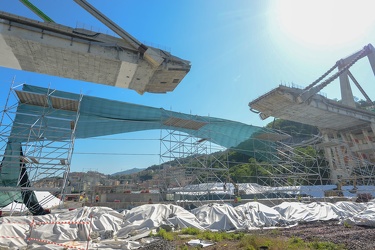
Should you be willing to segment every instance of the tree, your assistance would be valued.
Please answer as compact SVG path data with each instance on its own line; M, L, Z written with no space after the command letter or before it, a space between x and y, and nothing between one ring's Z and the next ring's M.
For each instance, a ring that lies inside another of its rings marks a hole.
M152 174L148 172L144 172L144 173L139 174L138 178L141 180L139 181L143 181L150 180L154 177L153 176Z
M315 183L318 184L327 184L329 177L330 170L328 162L325 159L324 154L322 150L317 150L311 146L305 147L299 147L295 149L296 156L294 158L295 161L305 168L301 170L308 174L318 174L324 182L322 183ZM307 183L298 183L301 185L306 184L310 184L319 181L314 175L309 176L307 180L306 179Z
M265 184L269 184L269 182L264 183L266 182L259 183L259 176L266 177L271 175L271 173L270 169L267 164L257 162L255 158L250 158L248 163L246 163L238 164L230 168L229 173L230 171L230 176L233 181L237 183L255 183L264 185Z
M265 126L268 128L280 130L284 132L293 136L308 136L315 135L319 134L318 128L314 126L309 125L287 120L281 119L277 119L272 122L269 123Z

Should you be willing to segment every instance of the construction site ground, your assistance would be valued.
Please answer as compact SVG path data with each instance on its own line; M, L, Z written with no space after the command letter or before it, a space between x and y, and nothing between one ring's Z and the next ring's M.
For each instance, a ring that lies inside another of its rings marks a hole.
M321 241L325 241L343 245L343 250L371 250L375 249L375 227L366 227L354 225L343 224L339 224L338 221L317 221L315 222L303 223L291 228L284 228L261 230L255 230L247 233L252 234L269 236L272 238L283 237L290 239L294 237L298 237L307 242ZM162 249L166 250L173 249L183 249L184 245L190 249L197 249L193 247L189 247L186 243L191 239L181 239L173 242L168 242L162 239L159 243L155 242L143 248L148 250L157 249ZM226 240L218 242L211 246L205 247L203 248L207 250L212 250L225 249L223 250L241 249L239 246L239 241L233 241ZM283 248L278 248L276 249L280 250ZM275 248L268 248L271 250Z

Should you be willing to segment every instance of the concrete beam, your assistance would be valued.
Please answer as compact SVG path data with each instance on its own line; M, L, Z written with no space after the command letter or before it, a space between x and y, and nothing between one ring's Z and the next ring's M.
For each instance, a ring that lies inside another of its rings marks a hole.
M320 95L314 95L309 102L300 103L295 99L302 93L302 89L291 88L284 86L279 86L279 87L267 93L261 97L249 103L251 109L259 111L264 116L270 116L298 122L318 127L322 129L329 129L337 131L358 127L367 126L371 121L375 119L375 113L372 112L343 105L335 101L330 100Z
M140 94L145 92L162 93L173 91L190 70L190 62L181 59L159 49L151 48L145 59L133 46L122 39L82 29L75 29L56 24L42 23L29 19L12 15L8 13L0 12L0 66L62 77L136 90Z

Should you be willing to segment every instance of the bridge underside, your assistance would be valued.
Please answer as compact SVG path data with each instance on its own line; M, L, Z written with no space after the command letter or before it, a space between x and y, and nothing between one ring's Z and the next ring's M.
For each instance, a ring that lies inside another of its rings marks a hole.
M302 89L294 88L284 86L280 86L249 103L251 109L261 112L260 115L262 119L264 119L271 116L310 125L315 126L321 129L329 129L337 131L347 130L351 130L354 128L359 128L370 125L372 119L375 119L375 113L366 110L353 108L345 105L343 105L336 101L330 100L320 95L314 95L308 102L300 103L297 102L297 98L303 91Z
M190 70L190 62L176 57L165 51L150 47L142 54L125 40L115 37L83 29L76 29L52 23L43 23L0 11L0 66L16 69L97 83L136 90L141 94L145 92L162 93L173 91Z

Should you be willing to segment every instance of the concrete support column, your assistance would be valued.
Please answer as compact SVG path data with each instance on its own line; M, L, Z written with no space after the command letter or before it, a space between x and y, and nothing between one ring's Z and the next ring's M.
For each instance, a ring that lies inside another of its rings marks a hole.
M334 159L334 163L333 164L335 169L341 169L342 165L341 167L339 157L337 153L337 148L336 146L334 147L330 147L332 158Z
M354 167L361 167L358 165L362 164L361 165L365 164L364 159L361 152L360 151L359 140L351 133L349 133L350 137L352 140L355 150L355 152L360 160L360 162L359 162L355 165L352 166Z
M375 121L374 121L373 122L372 121L370 125L371 127L372 132L375 136Z
M374 152L374 148L375 144L374 144L370 135L370 134L367 129L363 129L362 132L364 137L364 141L368 144L366 145L367 149L371 149L373 153ZM370 160L370 156L371 152L367 150L365 151L366 153L361 153L362 166L367 167ZM365 154L366 157L363 156L363 154Z
M343 150L344 161L346 166L349 165L349 162L352 161L352 153L350 148L349 143L351 140L344 133L340 132L340 136L343 144L344 149Z
M375 134L375 122L371 122L370 128L371 126L371 133L370 133L374 138ZM370 153L369 154L370 159L368 160L372 161L373 161L373 160L375 157L375 143L373 144L374 146L372 152Z
M334 131L333 136L335 140L338 144L338 145L334 147L336 156L335 158L339 159L338 160L337 162L340 167L340 168L344 168L344 166L346 166L344 159L343 150L340 142L339 141L336 131L335 133Z
M328 161L330 169L331 174L331 178L334 184L335 183L337 182L337 174L335 173L336 167L334 164L331 149L330 147L325 147L324 146L325 156ZM328 142L330 141L329 138L327 131L321 130L324 142Z
M359 145L357 137L356 139L355 137L352 133L348 133L348 135L350 138L353 144L353 147L357 153L359 150Z
M372 140L367 130L365 129L363 129L362 132L364 136L364 140L365 140L367 144L372 145L373 145Z
M369 148L372 147L370 148L374 149L374 144L370 135L367 130L363 129L365 130L362 130L362 132L364 136L364 138L366 142L367 143ZM366 155L368 156L367 153Z
M347 71L345 71L339 76L341 93L342 103L343 104L352 107L356 107L354 100L354 99L348 76ZM343 65L339 64L338 66L338 70L340 70L342 69Z

